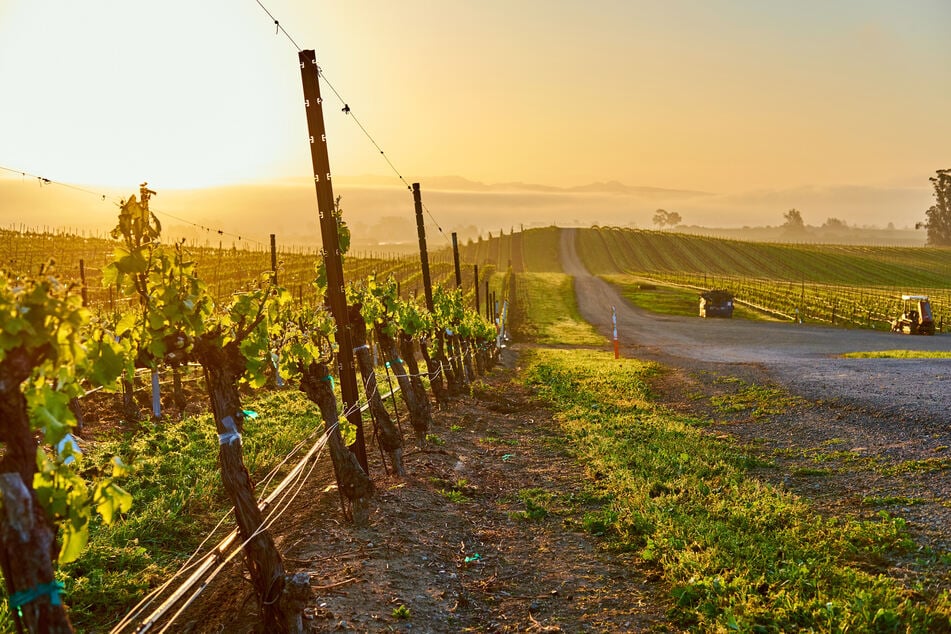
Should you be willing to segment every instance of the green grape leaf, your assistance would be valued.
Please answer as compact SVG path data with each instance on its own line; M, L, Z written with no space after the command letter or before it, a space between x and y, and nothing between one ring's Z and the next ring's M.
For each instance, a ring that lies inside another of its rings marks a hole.
M91 361L86 371L87 378L95 385L104 386L112 386L121 375L126 365L126 358L120 346L111 341L100 341L94 348Z
M125 464L120 456L113 456L110 462L112 466L112 477L122 477L129 474L132 470L131 466Z
M356 442L356 427L344 416L340 416L338 420L338 427L345 445L350 446Z
M119 513L127 512L131 509L133 496L113 482L110 478L97 483L93 498L95 500L97 512L102 516L104 523L112 525Z
M64 437L71 427L70 421L61 419L66 418L60 408L54 406L51 408L44 405L37 405L31 412L31 416L34 426L38 429L43 432L45 441L51 444L56 444Z
M124 335L134 328L137 320L137 313L130 311L123 314L116 326L116 334L120 336Z
M88 541L88 525L78 528L75 527L72 522L64 522L60 528L60 533L62 536L62 543L58 558L59 564L65 564L74 561L79 558Z

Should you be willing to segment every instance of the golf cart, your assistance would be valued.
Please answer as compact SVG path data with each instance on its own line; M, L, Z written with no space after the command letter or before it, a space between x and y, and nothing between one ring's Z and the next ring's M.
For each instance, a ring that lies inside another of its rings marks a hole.
M920 295L902 295L903 305L903 312L899 317L891 322L891 330L898 333L924 335L935 335L935 326L928 296Z
M699 316L704 318L711 317L718 317L731 318L733 313L733 295L729 291L723 290L709 290L701 293L699 303Z

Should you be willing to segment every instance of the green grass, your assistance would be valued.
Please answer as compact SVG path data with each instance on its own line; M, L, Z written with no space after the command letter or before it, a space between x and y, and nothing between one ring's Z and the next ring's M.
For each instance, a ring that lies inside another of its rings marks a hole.
M699 295L695 291L666 286L659 286L645 282L634 276L628 275L606 275L602 278L619 288L623 297L634 305L644 309L663 314L686 316L697 316L699 312Z
M845 450L835 451L826 451L816 448L803 448L799 449L787 448L772 451L773 455L778 456L809 459L816 464L832 464L840 471L850 471L865 470L886 476L892 476L906 474L922 474L933 473L951 470L951 457L940 456L921 459L894 462L888 461L877 455L866 455ZM939 447L934 451L945 451L945 447Z
M909 506L928 502L921 498L914 498L903 496L867 496L862 499L863 504L870 506Z
M886 575L883 566L891 557L905 556L913 547L902 520L882 513L872 521L822 517L796 496L773 488L747 474L755 460L743 450L704 434L682 417L651 403L647 385L657 366L590 350L533 350L525 361L525 378L554 408L579 462L591 475L592 495L602 501L601 508L586 515L581 525L604 538L612 549L637 553L645 565L657 568L671 588L675 605L670 615L681 626L704 631L776 632L805 630L843 632L943 631L950 627L951 597L950 591L908 587Z
M695 317L699 317L699 293L694 290L648 282L635 275L621 274L601 275L604 280L619 288L623 297L637 307L661 314ZM776 321L773 317L737 303L734 308L733 318L766 321Z
M951 352L945 351L923 351L903 350L898 349L894 350L854 352L842 354L842 358L895 358L900 359L923 358L951 358Z
M519 442L518 438L505 439L490 435L482 438L481 441L487 444L501 444L511 446L517 446Z
M917 460L911 460L899 462L895 464L882 467L880 470L884 475L892 475L910 473L928 473L949 470L951 470L951 458L945 457L937 457Z
M833 474L832 470L826 468L806 467L802 467L794 470L791 474L795 477L823 477Z
M524 510L513 512L510 516L514 519L525 521L540 521L547 518L553 511L554 497L552 493L540 488L529 488L520 490L517 495L518 499L524 506Z
M165 420L146 424L139 432L100 442L86 451L85 464L102 464L115 453L130 461L135 471L121 483L134 497L132 510L113 526L93 525L90 542L81 558L61 570L72 622L78 631L106 631L150 589L172 575L230 507L218 471L218 439L209 414L177 422ZM258 419L247 421L242 440L246 465L254 482L261 480L300 441L323 425L315 408L297 391L260 391L244 405L260 414Z
M803 402L801 398L794 397L784 390L775 386L751 384L733 377L717 378L717 383L735 385L737 389L733 392L711 397L710 402L717 411L725 414L748 413L752 419L760 419L770 416L784 413L789 409Z
M534 342L546 344L574 343L580 345L600 346L607 343L606 339L597 333L594 328L580 317L576 305L572 278L564 274L554 273L528 273L519 275L517 285L523 305L519 307L519 334L528 338Z
M660 283L685 285L702 289L727 288L741 301L766 309L770 314L737 303L735 318L801 320L806 323L834 324L840 327L888 329L888 322L900 313L900 294L910 292L930 295L937 326L946 331L951 323L951 259L948 248L770 243L731 240L672 232L603 227L576 229L578 250L586 267L594 274L634 276ZM561 271L557 250L562 230L551 227L525 231L519 236L481 241L466 248L462 256L475 263L504 262L518 243L518 260L529 272ZM687 315L698 313L696 299L679 306L665 306L666 298L644 297L631 300L649 309Z
M474 491L466 479L459 479L453 482L438 477L434 477L429 480L437 487L436 492L444 497L451 502L458 504L466 503L470 501L469 495Z
M469 500L463 492L453 489L439 489L437 492L451 502L457 504L467 503Z

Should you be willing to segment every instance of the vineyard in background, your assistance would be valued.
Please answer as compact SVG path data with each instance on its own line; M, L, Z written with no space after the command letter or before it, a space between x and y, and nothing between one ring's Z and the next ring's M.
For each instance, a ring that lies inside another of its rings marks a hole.
M782 319L851 327L886 328L901 310L901 294L929 294L938 328L951 327L951 250L944 248L758 243L668 232L602 227L577 229L578 251L589 271L601 275L626 274L649 282L701 290L725 287L741 302ZM561 229L550 227L494 237L469 244L460 251L472 262L512 263L513 271L542 272L562 271L557 255Z
M85 290L89 307L95 312L123 310L122 304L129 298L118 298L114 290L102 285L102 269L111 258L115 244L113 240L48 231L38 232L0 229L0 266L17 274L34 273L52 258L57 279ZM201 246L188 243L186 250L216 301L220 302L237 292L245 291L257 285L261 275L270 271L270 250L265 246L253 246L247 240L240 246ZM405 299L421 296L423 287L419 255L387 253L382 251L348 255L344 258L344 274L347 279L363 280L373 273L382 281L393 275L400 285L400 295ZM320 257L319 249L277 245L278 281L301 303L314 300L314 268ZM454 286L454 266L451 248L430 251L430 270L434 285ZM468 259L464 258L461 273L465 299L474 306L473 271ZM498 267L493 263L483 265L480 261L480 293L484 291L485 280L491 280L496 271L505 272L507 261ZM501 297L501 282L496 280L491 287ZM85 285L81 275L81 260L85 276Z
M745 277L791 282L877 287L916 287L943 288L951 284L951 250L943 248L757 243L665 232L611 228L578 229L579 251L592 273L641 272L677 272Z

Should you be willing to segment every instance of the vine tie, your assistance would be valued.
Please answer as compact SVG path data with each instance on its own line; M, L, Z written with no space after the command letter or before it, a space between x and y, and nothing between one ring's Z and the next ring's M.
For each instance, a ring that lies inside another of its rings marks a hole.
M27 604L45 595L49 595L51 605L56 606L63 605L60 596L65 587L63 583L59 581L52 581L44 584L40 584L29 589L16 592L9 596L8 602L11 608L16 610L18 615L22 617L22 606Z

